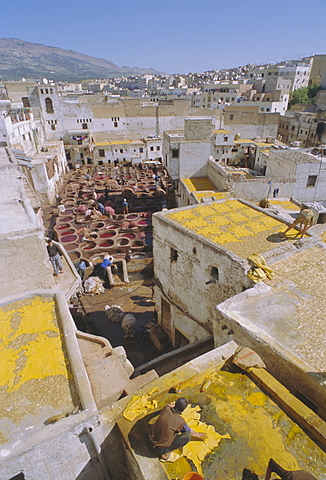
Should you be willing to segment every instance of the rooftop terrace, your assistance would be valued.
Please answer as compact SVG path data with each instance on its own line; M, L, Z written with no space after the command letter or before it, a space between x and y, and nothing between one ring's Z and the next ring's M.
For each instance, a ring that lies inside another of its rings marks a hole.
M279 232L283 229L283 224L275 219L236 200L228 200L218 203L213 203L209 205L197 205L193 208L189 208L167 214L167 217L191 231L220 245L224 246L234 253L245 259L253 253L263 253L275 248L275 234Z

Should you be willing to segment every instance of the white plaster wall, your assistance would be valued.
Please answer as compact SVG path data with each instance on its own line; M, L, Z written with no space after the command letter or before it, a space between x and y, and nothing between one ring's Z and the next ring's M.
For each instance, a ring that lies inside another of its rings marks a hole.
M76 425L52 438L46 439L35 445L30 445L27 438L24 446L25 450L16 456L10 455L11 451L2 456L0 468L0 477L4 479L8 479L23 471L26 480L37 480L41 479L52 480L72 480L78 478L82 471L90 466L89 462L95 463L94 468L88 473L95 476L91 478L104 478L103 472L97 459L94 447L85 432L86 425ZM51 425L42 428L45 430L51 429ZM97 469L99 476L95 475Z
M278 156L276 151L271 150L269 156L266 172L266 177L270 177L283 179L290 178L295 178L296 174L296 164L293 162L288 160L282 155Z
M180 178L201 177L206 176L206 164L209 158L210 154L211 146L210 141L206 141L202 142L198 141L192 142L185 142L180 143Z
M184 229L165 218L166 213L160 212L153 216L154 235L153 240L153 254L155 259L154 274L162 288L161 295L167 298L179 312L178 319L172 317L172 324L180 323L179 315L183 316L183 331L192 338L204 338L204 334L212 331L212 318L215 303L230 297L239 292L250 283L245 273L247 266L247 262L199 236ZM211 274L212 267L218 268L219 278L216 282ZM171 247L179 253L176 261L171 261ZM186 312L200 322L200 326L181 312ZM174 315L173 308L170 315ZM157 309L160 311L160 304Z
M280 197L290 197L294 196L295 183L295 179L289 179L285 182L281 180L268 177L263 177L261 178L257 178L253 180L247 180L240 182L234 182L232 185L232 192L236 198L238 198L250 201L259 201L266 197L268 193L271 200L272 194L274 189L278 188ZM270 191L270 186L267 182L272 181L272 188Z
M293 195L296 200L303 201L321 201L326 199L326 162L320 162L316 163L300 164L297 167L296 182ZM316 175L317 179L316 183L314 187L307 187L308 175Z
M218 163L211 160L210 159L207 163L206 169L207 173L207 176L211 181L217 190L221 191L225 191L227 183L227 175L225 171Z
M224 127L226 130L230 130L240 134L242 138L253 138L255 137L266 138L267 136L276 137L278 129L278 124L255 124L257 123L249 124L235 124L229 125L225 122ZM270 115L272 114L267 114Z

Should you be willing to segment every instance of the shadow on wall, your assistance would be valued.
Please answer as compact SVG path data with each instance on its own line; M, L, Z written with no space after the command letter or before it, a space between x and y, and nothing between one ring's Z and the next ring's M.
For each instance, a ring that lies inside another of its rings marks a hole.
M134 457L129 450L127 445L123 438L123 437L117 424L115 426L102 444L100 458L93 447L91 452L88 446L91 459L80 473L75 480L113 480L118 479L129 480L142 479L143 476ZM86 441L81 438L80 441ZM105 468L108 471L105 473ZM104 468L102 465L104 462Z

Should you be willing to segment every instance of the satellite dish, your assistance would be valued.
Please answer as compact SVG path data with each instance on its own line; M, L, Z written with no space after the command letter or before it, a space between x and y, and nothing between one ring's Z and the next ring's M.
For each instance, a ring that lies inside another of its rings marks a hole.
M45 85L49 84L48 83L48 79L47 78L43 78L43 80L42 80Z
M22 80L24 82L26 82L26 78L23 77Z

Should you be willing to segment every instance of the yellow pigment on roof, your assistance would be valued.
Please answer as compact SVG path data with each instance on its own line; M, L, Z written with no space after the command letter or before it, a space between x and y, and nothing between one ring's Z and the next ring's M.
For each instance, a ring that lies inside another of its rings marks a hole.
M271 234L278 233L282 228L280 222L259 211L253 209L236 200L227 200L220 203L213 203L209 205L197 205L190 209L170 213L166 216L197 234L209 239L220 245L225 245L232 251L245 258L255 251L259 253L262 253L275 247L275 242L267 240ZM242 246L238 248L235 244L241 244L246 243L246 249Z
M3 364L1 369L0 386L6 386L8 391L16 390L24 383L33 379L41 379L53 375L61 375L68 376L58 325L55 320L55 305L53 301L39 297L35 297L27 304L12 310L3 307L0 311L0 320L2 328L0 343L1 357ZM18 365L18 361L23 353L26 360Z
M271 205L280 206L286 209L290 210L294 211L293 210L297 211L298 209L298 208L295 204L290 201L284 201L274 200L270 200Z
M221 134L225 134L225 133L227 134L231 134L231 132L224 130L215 130L214 133Z
M215 200L227 198L229 197L229 193L225 192L205 191L203 192L198 192L194 193L195 198L199 201L203 198L210 198L214 197Z
M182 179L183 183L185 184L189 191L197 191L210 190L214 190L214 186L210 180L208 178L204 177L199 177L201 178L188 178Z

